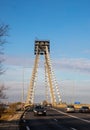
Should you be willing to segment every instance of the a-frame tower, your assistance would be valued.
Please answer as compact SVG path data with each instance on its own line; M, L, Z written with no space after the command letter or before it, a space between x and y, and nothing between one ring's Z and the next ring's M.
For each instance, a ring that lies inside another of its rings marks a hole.
M32 76L30 82L29 90L28 91L26 103L27 105L32 104L34 104L35 88L36 79L38 68L39 61L40 55L43 55L44 56L45 68L45 75L46 89L46 93L47 97L46 95L47 99L45 100L48 100L48 91L51 99L51 103L53 106L57 104L57 103L61 103L62 102L58 86L57 82L55 78L54 72L53 72L51 63L50 58L50 41L42 41L36 40L35 43L34 53L35 55L34 68L33 66Z

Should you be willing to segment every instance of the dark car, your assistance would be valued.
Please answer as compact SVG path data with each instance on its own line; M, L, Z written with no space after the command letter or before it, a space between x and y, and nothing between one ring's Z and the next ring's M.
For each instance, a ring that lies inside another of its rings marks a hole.
M79 112L84 113L89 113L90 111L89 107L87 106L82 106L79 110Z
M42 115L46 116L46 110L44 106L38 105L40 106L35 106L33 110L35 116L36 115Z

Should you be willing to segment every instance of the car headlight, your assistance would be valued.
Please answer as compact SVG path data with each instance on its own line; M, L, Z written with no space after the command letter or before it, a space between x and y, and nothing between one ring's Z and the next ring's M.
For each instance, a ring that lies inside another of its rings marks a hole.
M36 112L38 111L34 110L35 113L38 113Z

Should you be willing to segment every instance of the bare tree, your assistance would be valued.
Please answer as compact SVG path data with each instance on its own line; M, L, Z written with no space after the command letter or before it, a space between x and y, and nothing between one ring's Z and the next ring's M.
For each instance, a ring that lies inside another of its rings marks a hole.
M6 97L5 93L4 95L4 90L6 90L5 86L4 85L0 85L0 99L5 99Z
M4 70L3 69L2 64L4 60L3 57L4 51L3 50L4 48L4 44L6 44L6 40L5 37L8 36L8 32L9 26L4 24L0 24L0 75L3 74Z
M8 32L9 26L4 24L0 24L0 75L3 74L4 71L3 66L2 64L4 59L3 60L4 49L3 51L4 47L4 44L6 44L6 36L8 36ZM5 86L0 84L0 102L1 100L1 99L5 99L6 97L5 93L4 92L5 88L6 90ZM1 109L1 104L0 107Z

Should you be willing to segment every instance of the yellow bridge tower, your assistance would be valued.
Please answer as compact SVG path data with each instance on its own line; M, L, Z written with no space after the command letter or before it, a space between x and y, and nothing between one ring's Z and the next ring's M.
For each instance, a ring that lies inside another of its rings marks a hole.
M34 50L35 58L34 65L31 78L30 83L30 84L27 96L26 103L27 104L34 104L35 88L37 86L35 86L38 69L38 67L40 55L43 55L44 56L45 68L45 80L46 86L45 84L46 88L46 98L47 98L46 100L48 101L48 95L49 95L51 99L51 103L53 106L57 104L58 103L62 103L61 97L60 94L58 85L53 71L50 58L50 41L42 41L36 40L35 42L35 46Z

